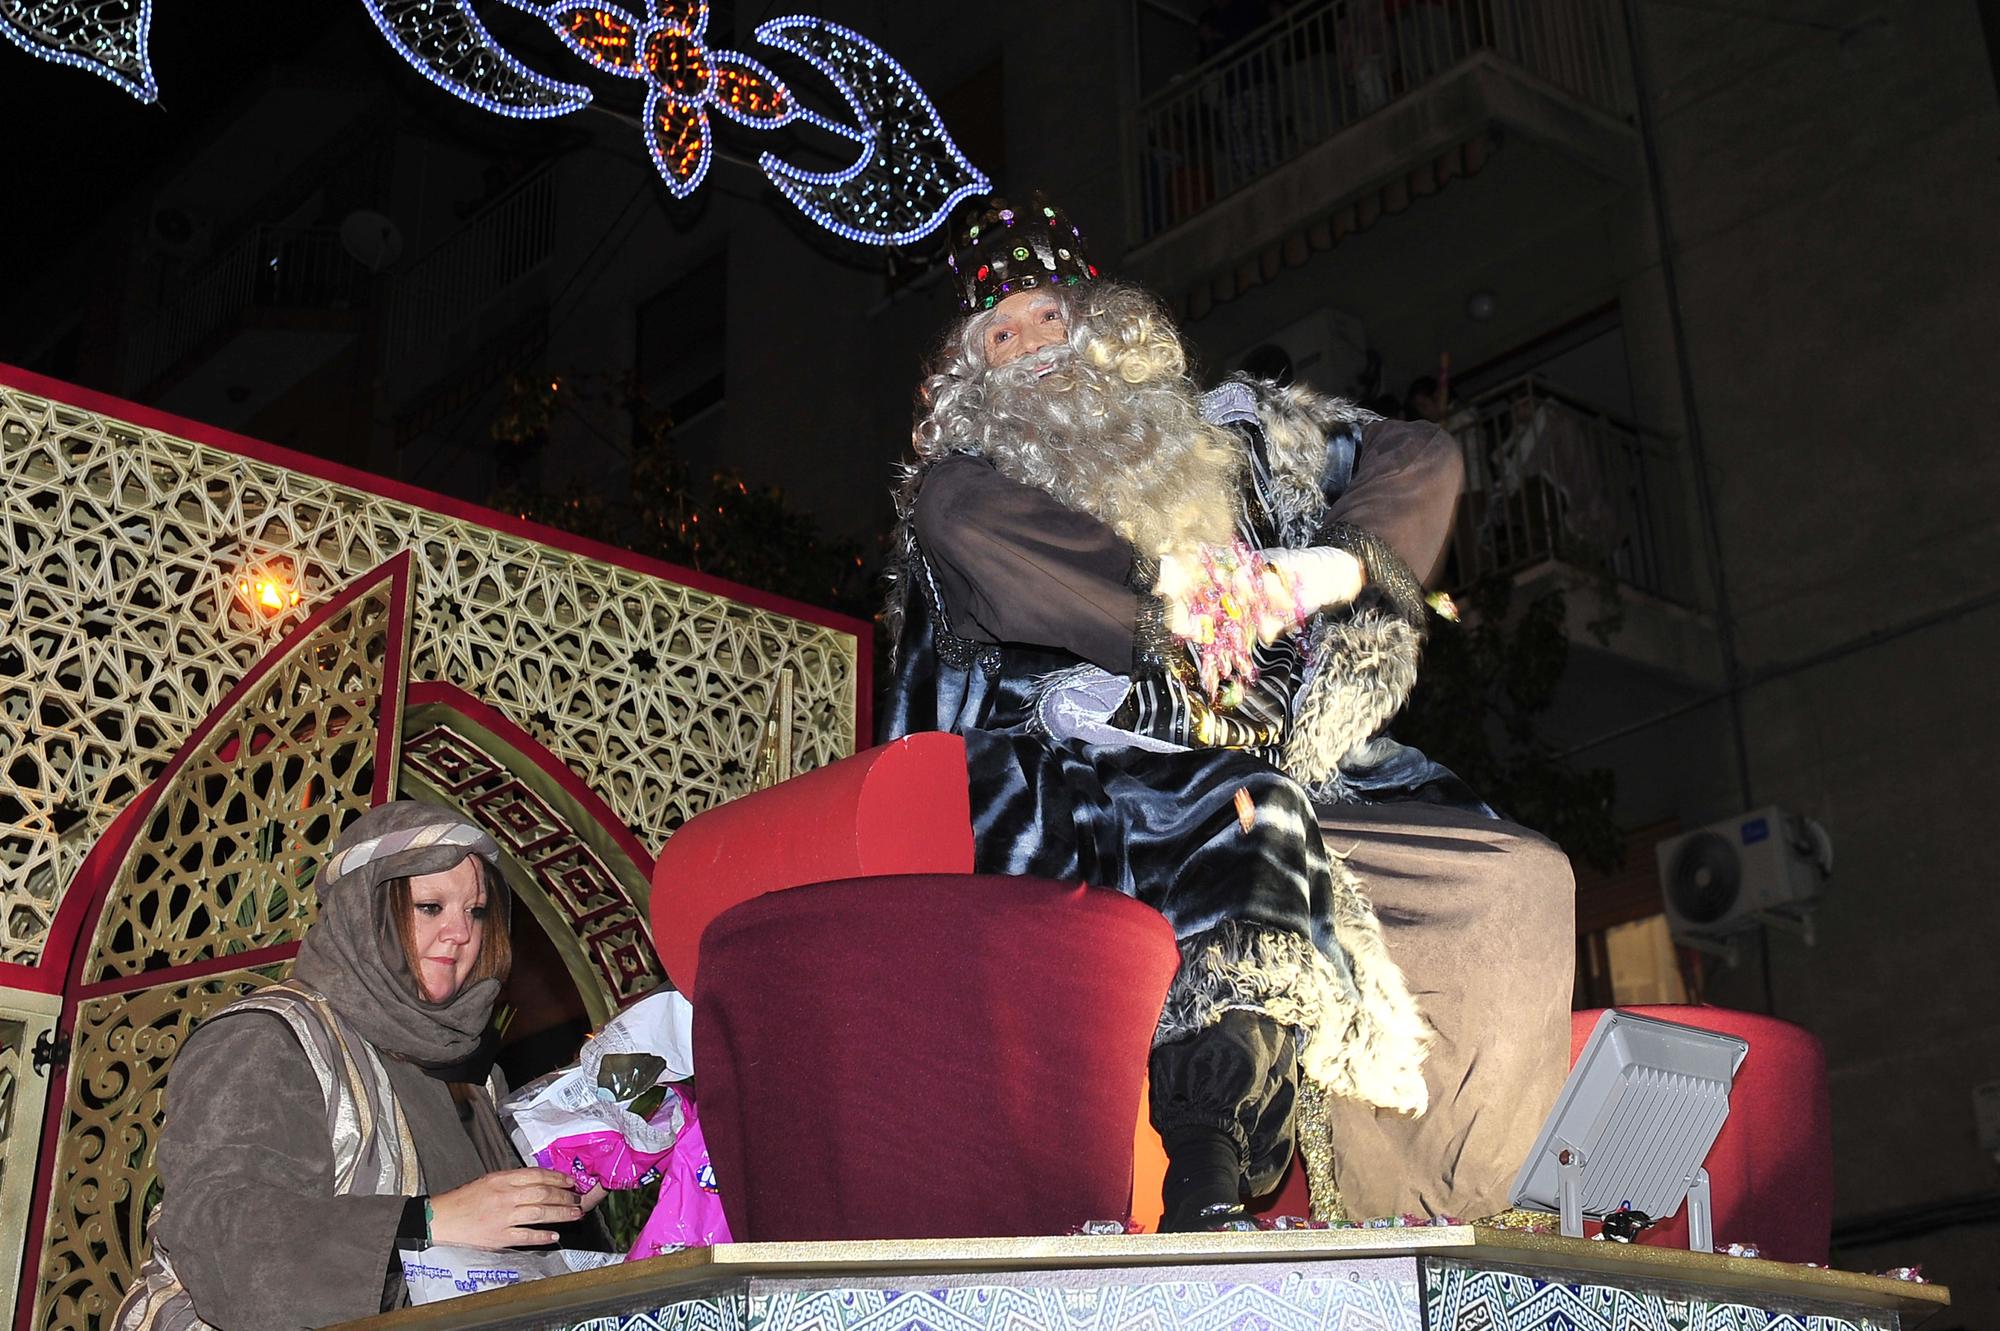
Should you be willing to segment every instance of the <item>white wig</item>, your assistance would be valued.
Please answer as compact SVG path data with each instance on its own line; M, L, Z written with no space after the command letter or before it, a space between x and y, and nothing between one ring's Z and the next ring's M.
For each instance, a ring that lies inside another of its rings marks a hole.
M1232 537L1245 452L1234 435L1201 419L1184 348L1167 312L1151 295L1131 285L1102 281L1051 291L1062 307L1068 330L1067 346L1054 369L1038 375L1034 357L989 369L983 343L992 312L976 313L948 331L922 388L914 439L919 466L953 452L972 451L991 459L1001 473L1101 519L1148 557Z

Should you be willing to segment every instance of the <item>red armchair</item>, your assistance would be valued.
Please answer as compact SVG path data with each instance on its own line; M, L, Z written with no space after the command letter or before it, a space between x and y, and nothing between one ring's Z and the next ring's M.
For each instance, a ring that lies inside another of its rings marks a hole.
M974 875L962 741L953 735L924 734L886 745L707 812L679 830L657 860L651 906L656 941L671 978L695 1000L694 1040L703 1127L733 1235L746 1240L982 1236L1062 1232L1086 1220L1125 1216L1133 1193L1133 1132L1144 1102L1145 1054L1179 956L1170 927L1156 912L1114 891L1021 878Z
M706 812L680 829L657 858L651 907L655 940L670 977L694 998L704 1122L735 1235L752 1238L1049 1232L1055 1215L1106 1218L1132 1211L1143 1223L1157 1219L1164 1157L1143 1113L1144 1041L1178 957L1163 919L1117 894L1017 879L975 878L962 741L948 734L920 734L880 747ZM1826 1261L1831 1215L1830 1141L1823 1058L1810 1034L1773 1019L1713 1007L1634 1008L1635 1012L1747 1037L1752 1047L1736 1080L1730 1117L1709 1157L1717 1242L1753 1241L1775 1259ZM1297 1162L1277 1192L1253 1208L1259 1214L1306 1214L1309 1198ZM1089 1128L1073 1127L1034 1105L1038 1084L1094 1117ZM1651 1244L1686 1244L1685 1210L1643 1236ZM1036 1212L1009 1211L1003 1195L1045 1190L1052 1204ZM1575 1013L1572 1062L1598 1012ZM1059 1176L1095 1158L1088 1182L1075 1188ZM1150 994L1151 1014L1134 1014L1119 996ZM1086 1066L1108 1091L1094 1096L1076 1080ZM1108 1004L1098 1026L1073 1020L1096 1003ZM1095 973L1109 957L1133 968L1115 977ZM1102 933L1068 938L1071 925Z

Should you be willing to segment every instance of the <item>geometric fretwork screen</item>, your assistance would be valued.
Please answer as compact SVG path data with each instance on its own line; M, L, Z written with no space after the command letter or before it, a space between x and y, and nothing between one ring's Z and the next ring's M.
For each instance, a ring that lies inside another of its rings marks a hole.
M297 941L316 912L310 884L335 833L370 807L397 583L385 578L368 587L299 643L193 745L144 824L109 892L83 978L89 984Z
M165 764L196 724L276 641L330 595L403 551L412 555L408 678L453 683L523 728L575 774L653 851L688 817L747 789L780 668L790 680L794 770L814 768L854 750L859 649L856 633L755 606L276 464L234 454L0 384L0 750L0 961L37 964L64 889L108 822ZM298 608L267 618L234 594L244 570L278 566L302 593Z
M157 1197L153 1155L171 1061L187 1036L209 1012L288 973L288 963L250 971L230 970L83 1001L76 1006L70 1090L53 1167L60 1182L50 1209L39 1260L29 1273L38 1282L34 1326L42 1331L87 1331L105 1326L143 1258L147 1212Z

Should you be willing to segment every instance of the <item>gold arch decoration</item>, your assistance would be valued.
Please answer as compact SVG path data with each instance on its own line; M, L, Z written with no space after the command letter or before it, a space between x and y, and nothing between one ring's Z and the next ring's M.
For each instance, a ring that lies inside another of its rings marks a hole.
M75 1011L69 1093L55 1165L60 1192L52 1203L37 1265L38 1290L32 1325L45 1331L102 1331L144 1257L147 1215L157 1198L153 1154L164 1110L167 1073L174 1055L201 1019L228 1002L285 976L287 963L248 970L233 970L80 1001Z
M381 770L396 762L407 562L397 558L341 592L313 621L255 665L231 698L200 725L146 801L126 843L108 842L103 899L82 959L59 1132L40 1242L34 1327L88 1331L114 1308L142 1260L156 1172L152 1155L165 1108L164 1086L173 1056L196 1022L221 1003L290 972L290 951L316 913L310 884L326 845L388 789Z
M316 912L310 888L321 855L337 833L373 803L384 693L395 685L385 674L400 660L395 609L401 579L381 578L363 590L314 632L304 635L235 707L198 739L140 829L108 893L82 975L86 985L297 941Z
M196 725L271 646L340 588L404 551L412 558L408 678L452 683L494 707L570 767L653 852L685 819L741 791L758 761L772 678L789 671L793 770L811 769L854 749L862 649L857 627L819 623L576 552L361 486L181 437L0 382L0 744L9 753L0 788L0 962L39 964L60 902L84 856L121 808L158 775ZM240 589L266 573L283 589L268 609Z
M488 830L503 849L510 880L529 889L517 893L561 955L594 1024L665 981L644 914L650 887L646 874L608 828L540 764L507 738L442 704L414 706L406 718L399 787L403 794L455 807Z

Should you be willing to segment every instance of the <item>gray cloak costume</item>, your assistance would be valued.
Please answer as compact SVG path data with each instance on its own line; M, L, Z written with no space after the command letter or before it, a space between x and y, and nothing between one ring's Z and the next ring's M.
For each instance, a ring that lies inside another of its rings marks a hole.
M165 1192L149 1234L155 1251L111 1324L121 1330L191 1331L204 1325L232 1331L325 1326L390 1310L405 1299L396 1242L408 1195L446 1193L489 1172L522 1167L484 1094L476 1091L467 1122L448 1083L486 1078L479 1057L500 981L470 983L442 1005L423 1002L405 963L382 885L389 878L442 872L473 853L497 864L498 848L484 832L448 810L404 800L371 810L341 833L317 882L321 913L298 952L292 980L224 1007L204 1022L173 1062L156 1163ZM508 895L498 870L487 874L491 928L506 929ZM342 1105L343 1065L361 1073Z

